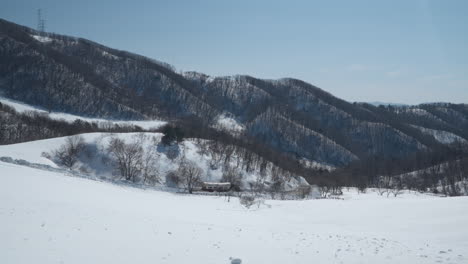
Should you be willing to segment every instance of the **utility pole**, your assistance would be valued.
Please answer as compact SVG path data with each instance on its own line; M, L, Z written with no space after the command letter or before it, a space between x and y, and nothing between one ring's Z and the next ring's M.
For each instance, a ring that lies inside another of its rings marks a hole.
M43 10L39 9L37 11L37 31L41 33L44 33L45 31L45 20L42 16L42 11Z

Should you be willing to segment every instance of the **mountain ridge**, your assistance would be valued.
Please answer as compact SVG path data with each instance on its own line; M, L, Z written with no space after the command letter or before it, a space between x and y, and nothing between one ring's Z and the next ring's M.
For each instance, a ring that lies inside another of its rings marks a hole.
M228 116L245 128L238 137L245 137L292 157L337 167L345 166L354 160L364 160L373 156L385 158L403 158L418 152L437 148L443 145L434 137L413 126L451 133L463 139L468 139L468 106L464 104L423 104L415 106L375 106L365 103L351 103L336 97L321 88L295 78L260 79L247 75L240 75L215 77L194 71L179 73L168 64L136 54L110 48L86 39L41 32L0 19L0 91L5 97L45 108L49 110L99 118L126 119L198 120L204 126L213 126L221 116Z

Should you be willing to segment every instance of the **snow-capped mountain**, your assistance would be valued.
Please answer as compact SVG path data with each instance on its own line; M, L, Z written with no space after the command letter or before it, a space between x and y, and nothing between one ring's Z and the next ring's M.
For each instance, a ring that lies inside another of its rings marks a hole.
M375 106L363 103L352 103L339 99L319 88L297 79L264 80L249 76L214 77L195 72L178 73L170 65L138 55L110 48L84 39L40 32L0 19L0 96L40 108L48 112L58 112L94 118L173 121L189 119L203 127L208 127L229 133L243 142L252 142L265 148L264 153L271 151L282 153L292 159L301 160L333 167L342 167L354 161L376 156L386 158L403 158L423 150L429 150L454 141L441 140L440 135L427 132L433 130L449 132L453 139L468 140L468 106L451 104L427 104L415 106ZM8 113L10 121L1 123L6 127L3 131L8 131L8 122L16 124ZM6 113L0 116L5 120Z

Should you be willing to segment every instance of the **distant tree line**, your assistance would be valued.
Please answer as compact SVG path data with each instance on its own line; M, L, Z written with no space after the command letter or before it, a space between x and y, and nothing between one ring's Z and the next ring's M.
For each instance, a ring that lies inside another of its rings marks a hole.
M88 122L78 119L72 122L68 122L64 120L51 119L47 113L42 113L34 111L27 111L23 113L20 113L16 111L10 106L0 103L0 144L9 144L56 137L75 135L83 133L100 132L112 132L117 133L136 132L140 132L144 131L141 127L130 125L105 124L101 125L95 122Z
M441 146L434 150L420 151L404 159L390 158L385 158L376 156L354 162L345 167L329 172L325 172L328 182L322 182L321 185L331 184L337 186L355 186L362 190L368 187L374 187L388 194L394 191L402 188L424 192L428 191L452 196L468 194L468 188L464 188L462 185L468 182L468 145L459 142L448 146Z
M234 169L228 166L234 157L241 157L238 169L247 171L255 169L264 170L266 164L272 163L275 169L267 172L276 175L277 182L272 184L271 188L280 188L283 181L289 177L302 176L311 184L315 184L331 189L343 186L355 186L361 189L372 187L387 186L390 182L397 189L401 187L423 191L441 192L450 195L461 195L460 182L464 181L468 174L466 163L468 152L467 146L459 142L448 146L440 144L429 150L421 151L403 158L379 156L373 156L353 162L346 166L330 172L322 169L307 168L293 155L272 148L260 141L256 138L245 134L234 136L205 125L203 121L194 116L190 116L153 131L165 133L162 139L163 144L179 143L186 137L197 139L206 139L208 143L199 141L202 148L213 154L215 162L225 170L225 178L237 187L239 180ZM111 125L103 126L96 123L79 120L72 122L50 119L46 113L30 112L19 113L9 106L0 103L0 144L8 144L48 138L73 135L94 132L139 132L146 131L137 126L131 126ZM74 161L63 148L57 154L65 166L72 167ZM415 178L396 179L400 175L417 170L423 170L422 174ZM120 150L125 149L116 142L113 153L117 154L120 146ZM437 167L446 164L440 171L423 169ZM133 178L131 171L123 176L129 179ZM75 142L78 148L80 142Z

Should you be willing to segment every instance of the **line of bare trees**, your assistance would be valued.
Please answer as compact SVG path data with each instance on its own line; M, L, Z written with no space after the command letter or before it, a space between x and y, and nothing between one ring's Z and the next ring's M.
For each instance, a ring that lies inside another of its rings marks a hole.
M47 112L28 111L21 113L18 112L10 106L0 103L0 145L24 142L35 140L58 137L74 135L85 133L98 132L127 133L125 132L141 132L145 131L141 127L132 125L121 125L106 123L89 122L78 119L73 122L69 122L64 120L58 120L50 118Z
M120 179L139 184L154 185L163 183L162 177L165 177L166 186L186 189L187 193L192 193L196 190L201 190L202 180L211 171L204 171L194 162L186 158L184 151L179 149L178 144L160 145L164 143L154 137L142 134L137 137L133 136L131 140L126 140L113 136L109 138L107 146L101 150L102 159L114 170L114 175ZM221 182L230 182L231 192L248 191L256 197L270 193L272 198L283 197L292 193L285 192L285 187L288 181L297 176L244 149L231 145L224 145L214 141L198 140L197 144L199 153L210 157L211 169L222 170ZM70 169L81 169L75 166L83 155L89 152L89 147L82 136L73 136L67 138L62 146L52 152L52 158L59 164ZM177 169L169 171L166 175L161 175L159 168L161 159L161 155L165 155ZM249 172L253 172L258 175L255 181L250 181L245 186L244 175ZM305 189L302 196L306 197ZM160 146L162 152L157 151ZM79 166L83 165L82 161Z

